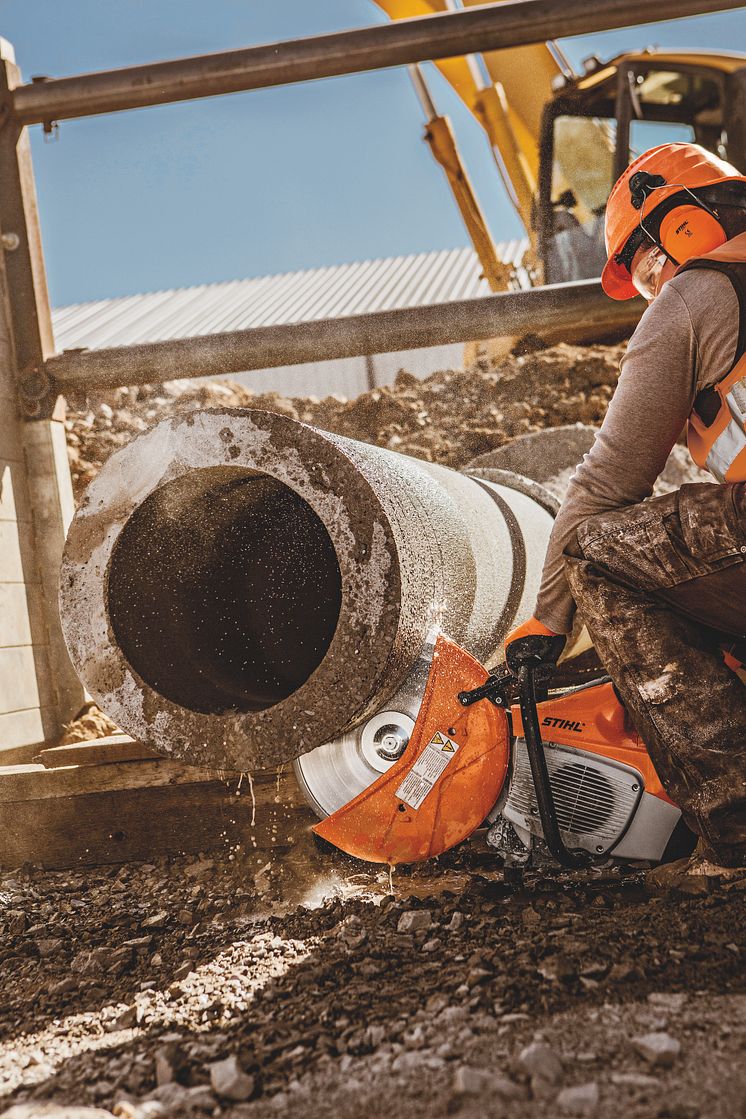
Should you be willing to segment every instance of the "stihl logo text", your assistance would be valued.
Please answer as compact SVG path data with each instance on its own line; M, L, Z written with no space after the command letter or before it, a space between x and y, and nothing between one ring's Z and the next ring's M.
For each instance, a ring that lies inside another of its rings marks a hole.
M551 727L556 729L569 730L578 733L582 733L585 723L580 721L573 721L547 716L542 721L542 725L546 727Z

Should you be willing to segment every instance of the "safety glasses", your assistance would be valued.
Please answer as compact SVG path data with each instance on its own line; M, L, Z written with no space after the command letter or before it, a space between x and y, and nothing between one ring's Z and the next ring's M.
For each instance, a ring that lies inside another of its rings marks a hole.
M663 248L656 243L650 242L639 247L631 263L630 272L632 283L640 295L649 302L653 300L660 290L663 270L670 258Z

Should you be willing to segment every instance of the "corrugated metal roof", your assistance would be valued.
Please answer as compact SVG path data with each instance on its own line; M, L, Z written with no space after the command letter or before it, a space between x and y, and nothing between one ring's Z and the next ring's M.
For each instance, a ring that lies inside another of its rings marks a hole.
M58 308L52 314L57 351L84 347L92 349L172 339L264 326L341 317L376 311L440 303L490 294L476 255L471 247L374 260L276 275L97 301ZM516 269L516 286L529 287L529 279L521 265L528 243L525 239L498 244L499 258Z

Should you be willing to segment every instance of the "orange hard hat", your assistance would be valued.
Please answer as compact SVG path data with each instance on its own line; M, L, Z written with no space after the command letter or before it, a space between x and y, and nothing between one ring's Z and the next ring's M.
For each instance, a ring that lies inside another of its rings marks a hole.
M629 165L614 185L607 203L605 221L607 261L602 274L602 286L607 294L617 300L632 298L638 294L632 282L629 269L617 259L631 236L640 226L641 216L648 217L662 204L685 188L693 190L719 183L736 181L746 183L746 178L731 165L697 144L678 142L665 144L649 149ZM641 176L654 190L635 188Z

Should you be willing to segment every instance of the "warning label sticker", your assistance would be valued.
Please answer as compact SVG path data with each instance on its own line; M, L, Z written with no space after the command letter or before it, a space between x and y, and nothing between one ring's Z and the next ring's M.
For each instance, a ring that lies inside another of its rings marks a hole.
M442 775L450 761L456 756L460 745L441 732L436 732L420 755L417 761L394 794L404 803L415 810L419 809Z

